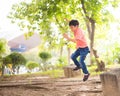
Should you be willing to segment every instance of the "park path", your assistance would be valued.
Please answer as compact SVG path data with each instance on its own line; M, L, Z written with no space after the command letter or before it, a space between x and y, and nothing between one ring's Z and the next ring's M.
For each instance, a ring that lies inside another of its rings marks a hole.
M103 96L102 94L102 90L101 83L99 77L100 76L90 77L88 81L84 82L83 82L81 77L71 78L59 78L55 79L44 76L34 76L32 77L30 76L26 78L17 77L10 79L5 79L0 81L0 96Z

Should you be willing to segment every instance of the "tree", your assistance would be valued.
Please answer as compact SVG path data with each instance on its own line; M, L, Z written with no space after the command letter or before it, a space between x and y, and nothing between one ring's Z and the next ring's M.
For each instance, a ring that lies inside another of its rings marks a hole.
M1 70L2 68L2 77L4 74L4 68L5 66L3 62L3 57L4 57L8 54L9 54L10 51L8 45L7 46L7 41L4 39L0 39L0 63L2 67Z
M99 25L104 25L102 24L106 22L104 21L108 18L106 18L108 15L108 13L110 17L110 12L109 14L108 10L105 9L106 6L109 5L117 6L117 3L119 3L119 1L116 3L114 3L114 1L105 0L99 1L101 0L86 0L88 1L84 0L80 0L81 6L80 10L84 19L84 21L85 21L88 32L88 34L90 41L90 45L91 55L90 57L92 58L93 54L95 58L98 66L97 70L100 71L104 71L102 70L106 68L105 67L104 61L100 60L100 61L98 60L99 56L97 55L97 51L98 50L94 49L94 43L95 39L94 41L95 33L97 31L95 31L97 23ZM91 60L91 65L92 63L92 59ZM103 67L103 68L100 68L100 66ZM104 11L103 9L104 8ZM103 16L104 15L106 16Z
M19 71L19 70L20 65L24 65L26 62L26 60L22 54L15 52L11 53L9 56L8 54L8 58L12 59L11 60L13 72L15 72L15 68L19 69L17 71L18 73Z
M30 61L26 63L26 67L30 70L30 73L34 68L39 67L39 64L33 61Z
M39 55L40 59L41 58L43 65L43 71L46 71L47 69L47 61L51 58L51 54L50 54L47 52L40 52Z
M11 58L8 56L7 56L2 59L4 60L2 60L4 65L11 64L12 62Z
M51 24L53 23L58 27L60 34L61 34L68 31L68 27L66 27L67 23L64 22L64 18L68 18L69 19L74 18L78 18L84 26L83 28L85 29L85 25L86 25L88 33L88 36L90 40L91 58L92 58L94 47L94 39L96 31L95 30L97 25L103 25L107 17L108 20L109 14L108 15L109 11L104 8L108 5L112 5L115 6L119 4L119 1L117 1L117 3L111 0L112 1L106 0L66 0L32 0L31 3L21 2L20 4L16 5L13 6L13 11L9 17L12 18L13 21L17 21L20 26L22 29L27 28L29 32L35 32L36 30L40 32L44 38L47 40L44 40L49 42L49 46L55 45L56 37L57 39L56 35L53 35L53 32L49 29L51 29ZM60 43L61 47L60 46L61 50L64 43L63 38L62 37L60 40L63 43ZM69 52L69 47L68 50ZM60 52L62 53L62 51ZM95 58L97 58L96 56ZM26 22L28 23L25 23Z

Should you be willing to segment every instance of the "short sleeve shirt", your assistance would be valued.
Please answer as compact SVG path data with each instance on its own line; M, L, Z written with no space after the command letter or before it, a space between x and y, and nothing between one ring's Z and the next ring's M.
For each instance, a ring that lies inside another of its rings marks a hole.
M83 48L87 47L87 44L83 31L79 28L75 30L74 33L74 37L76 41L76 48L78 49L79 48Z

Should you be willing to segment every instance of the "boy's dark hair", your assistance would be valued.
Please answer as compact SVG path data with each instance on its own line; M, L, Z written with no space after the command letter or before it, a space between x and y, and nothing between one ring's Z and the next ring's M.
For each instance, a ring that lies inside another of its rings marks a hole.
M78 20L72 20L69 22L69 26L79 26L79 24Z

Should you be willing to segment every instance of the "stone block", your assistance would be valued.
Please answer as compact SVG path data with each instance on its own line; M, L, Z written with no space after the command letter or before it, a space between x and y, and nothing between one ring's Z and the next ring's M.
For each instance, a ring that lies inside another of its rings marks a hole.
M63 68L64 69L64 73L65 77L69 78L74 77L80 75L81 75L81 71L80 70L76 71L73 71L73 70L75 67L75 65L70 65Z
M116 68L118 69L113 69L108 72L106 72L100 75L101 82L102 84L102 88L104 96L120 96L120 68Z

